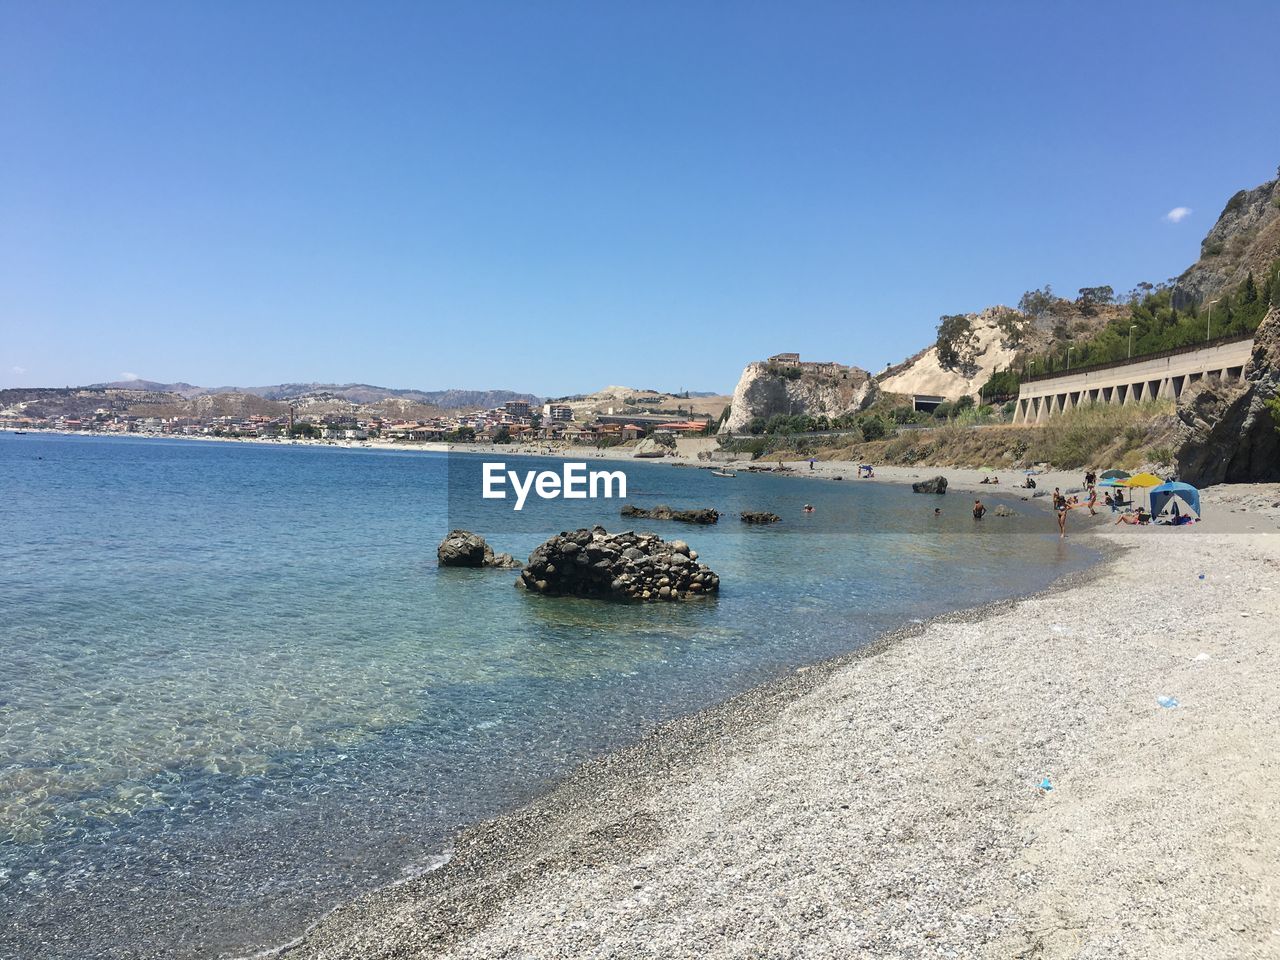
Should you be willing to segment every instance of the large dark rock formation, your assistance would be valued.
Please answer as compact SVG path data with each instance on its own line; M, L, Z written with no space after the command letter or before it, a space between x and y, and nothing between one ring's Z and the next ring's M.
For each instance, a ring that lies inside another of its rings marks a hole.
M1258 327L1252 356L1245 368L1243 381L1223 384L1215 380L1200 381L1183 392L1178 404L1178 444L1174 458L1179 479L1200 487L1223 482L1280 481L1280 435L1266 401L1280 395L1280 308L1272 308Z
M948 480L943 476L939 475L929 479L917 482L912 484L913 491L917 493L921 493L945 495L948 487Z
M750 524L770 524L779 522L782 518L778 515L774 513L765 511L743 511L739 514L742 522Z
M658 505L650 509L633 506L628 504L621 507L621 517L632 518L667 520L706 525L718 523L719 514L716 510L709 508L699 508L687 510L677 510L665 505Z
M495 554L483 537L465 530L455 529L446 536L439 546L437 552L438 564L442 567L473 567L515 568L520 564L509 554L505 553Z
M599 526L556 535L535 549L521 574L517 585L544 595L595 597L627 601L679 600L718 593L719 577L704 564L697 562L699 555L681 540L664 541L655 534L627 532L611 535Z

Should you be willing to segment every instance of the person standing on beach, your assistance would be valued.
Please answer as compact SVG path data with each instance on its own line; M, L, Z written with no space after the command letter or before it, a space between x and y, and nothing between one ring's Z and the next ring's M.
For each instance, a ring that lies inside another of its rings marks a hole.
M980 500L975 499L972 513L975 520L981 520L986 511L986 507L982 504Z
M1067 513L1071 508L1065 498L1058 495L1055 490L1055 509L1061 539L1065 538Z

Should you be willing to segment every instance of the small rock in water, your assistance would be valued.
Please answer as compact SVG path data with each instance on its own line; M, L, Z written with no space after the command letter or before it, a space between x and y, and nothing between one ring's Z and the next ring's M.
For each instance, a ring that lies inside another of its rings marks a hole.
M437 552L438 565L442 567L473 567L515 568L520 564L508 553L495 554L484 538L467 530L455 529L450 532L439 545Z

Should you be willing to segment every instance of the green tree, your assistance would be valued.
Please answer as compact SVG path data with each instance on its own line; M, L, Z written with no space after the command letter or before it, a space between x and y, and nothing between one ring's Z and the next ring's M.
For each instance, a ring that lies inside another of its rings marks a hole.
M1085 315L1093 315L1099 306L1111 303L1114 299L1114 289L1108 285L1080 288L1077 305Z
M1251 270L1247 276L1244 285L1241 297L1242 303L1248 305L1257 302L1259 297L1258 290Z
M870 441L874 440L883 439L889 432L888 428L883 420L876 416L866 416L858 420L858 425L862 432L864 440Z
M936 347L939 363L945 368L950 369L959 365L962 358L960 350L972 332L972 325L965 315L943 315L937 329Z
M1018 306L1020 311L1035 318L1040 318L1048 314L1058 299L1053 293L1050 285L1046 284L1042 289L1026 291L1019 300Z

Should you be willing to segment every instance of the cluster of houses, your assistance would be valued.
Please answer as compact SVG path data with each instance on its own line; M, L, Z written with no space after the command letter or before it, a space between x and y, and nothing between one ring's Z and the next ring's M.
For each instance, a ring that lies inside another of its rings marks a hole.
M92 416L40 418L19 415L0 417L0 427L14 430L51 429L78 432L128 433L255 438L279 438L302 435L331 440L359 441L375 438L406 442L450 441L499 442L540 441L606 445L656 434L683 435L706 433L710 419L683 419L669 415L632 413L602 415L587 423L576 423L571 406L550 402L536 409L527 401L513 400L489 411L409 421L338 414L299 414L292 410L288 416L149 417L120 414L101 407Z

